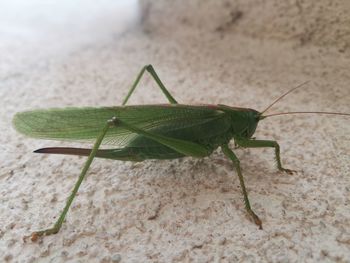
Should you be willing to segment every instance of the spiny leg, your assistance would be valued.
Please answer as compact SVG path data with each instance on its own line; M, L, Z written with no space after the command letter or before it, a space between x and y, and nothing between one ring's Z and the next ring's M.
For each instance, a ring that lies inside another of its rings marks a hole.
M72 191L72 192L68 198L65 206L63 210L58 219L52 228L47 229L38 231L32 233L31 237L32 241L36 241L39 236L55 234L59 231L61 227L66 215L81 184L93 160L95 157L99 147L102 142L104 137L108 130L111 125L115 125L115 123L112 118L112 120L108 121L101 132L99 136L96 140L94 145L88 158L74 187Z
M255 222L255 224L259 226L259 229L262 229L262 223L258 216L257 216L251 208L249 200L247 191L245 187L243 175L242 175L240 166L240 162L239 160L234 153L228 146L229 145L222 145L221 147L223 152L233 163L236 169L239 179L244 198L245 205L246 209Z
M125 105L134 91L140 80L146 70L149 72L156 82L161 90L167 98L171 104L177 104L177 102L165 87L158 76L154 69L152 65L147 65L145 66L144 66L138 75L136 79L130 89L127 95L123 101L122 105Z
M291 174L296 171L284 168L283 168L280 157L280 148L279 144L275 141L271 140L251 140L243 138L235 138L235 143L242 147L249 148L261 148L270 147L275 148L275 155L278 169L281 171L288 172L286 173Z

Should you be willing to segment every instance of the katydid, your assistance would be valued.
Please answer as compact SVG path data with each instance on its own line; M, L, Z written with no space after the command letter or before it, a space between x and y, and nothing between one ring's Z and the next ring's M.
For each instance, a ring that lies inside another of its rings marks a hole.
M292 174L293 171L283 167L280 158L280 148L278 142L271 140L258 140L252 138L259 121L265 118L285 114L302 114L306 113L333 114L350 116L346 113L326 112L288 112L262 115L273 105L285 96L305 83L290 90L278 98L262 112L253 109L233 107L222 105L187 105L179 104L167 90L151 65L147 65L141 70L129 91L121 106L94 108L90 107L37 110L17 113L13 120L14 127L21 133L35 138L73 141L94 142L93 149L58 147L38 149L35 153L45 153L89 156L62 212L53 227L32 233L32 241L40 236L54 234L59 231L71 204L92 162L95 157L138 162L150 159L173 159L189 156L199 158L208 156L216 149L220 147L225 155L232 161L237 173L243 194L245 207L252 220L262 229L262 222L251 207L240 166L240 161L228 145L232 138L236 145L246 148L254 148L269 147L274 148L278 170ZM150 73L168 100L170 104L125 106L134 91L145 71ZM101 144L112 145L119 148L111 149L99 149Z

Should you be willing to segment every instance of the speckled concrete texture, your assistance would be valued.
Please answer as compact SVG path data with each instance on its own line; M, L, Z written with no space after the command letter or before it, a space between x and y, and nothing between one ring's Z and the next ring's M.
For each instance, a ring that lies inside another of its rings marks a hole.
M200 0L184 1L157 1L157 4L152 4L151 0L143 0L144 14L147 15L147 27L152 26L152 31L162 32L166 35L169 31L169 29L182 31L184 27L174 27L174 25L181 23L187 26L209 32L222 32L224 36L231 34L238 34L256 38L267 39L292 40L301 44L311 44L319 46L332 46L343 52L350 47L350 18L349 14L350 6L350 2L341 0L303 1L304 0L287 1L265 0L259 1L255 0L215 1L204 1Z
M273 107L270 112L297 110L321 110L350 112L350 77L349 28L344 26L348 18L344 13L349 3L345 1L289 1L287 5L276 1L193 1L165 1L119 2L104 0L97 4L93 1L61 1L55 5L37 0L25 1L4 1L0 3L0 96L2 113L0 117L2 132L0 139L0 261L11 262L350 262L350 118L335 116L284 116L263 120L256 131L256 138L277 140L281 146L282 161L286 167L297 170L297 174L291 175L277 172L272 149L237 149L253 208L263 221L264 230L259 230L250 220L245 211L237 176L230 163L218 149L211 157L200 159L187 158L170 161L151 161L136 163L97 159L83 184L60 232L36 243L22 241L31 231L52 226L77 178L85 158L33 154L32 150L47 146L73 145L69 143L35 140L18 135L10 125L15 112L36 108L79 106L119 105L136 75L143 65L152 63L165 84L179 102L224 104L261 110L286 90L308 80L308 84ZM150 78L146 77L131 100L133 104L162 103L166 101Z

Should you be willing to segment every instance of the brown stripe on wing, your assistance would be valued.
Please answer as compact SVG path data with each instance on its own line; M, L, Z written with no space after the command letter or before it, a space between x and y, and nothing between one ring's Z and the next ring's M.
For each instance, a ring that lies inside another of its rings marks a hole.
M35 153L57 154L76 155L83 156L89 156L91 152L91 149L80 148L62 147L50 147L46 148L42 148L34 151L34 153Z

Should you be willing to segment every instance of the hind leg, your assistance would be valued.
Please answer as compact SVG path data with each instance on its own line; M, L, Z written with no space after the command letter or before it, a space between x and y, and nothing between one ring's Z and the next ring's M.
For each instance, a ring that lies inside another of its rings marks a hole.
M147 65L145 66L144 66L138 75L136 79L130 89L127 95L123 101L122 105L125 105L136 88L139 82L145 71L148 71L156 82L163 93L171 104L177 104L177 102L166 88L158 76L152 65Z
M106 123L97 139L96 140L92 150L90 151L89 156L85 164L75 185L70 195L67 200L66 204L58 219L52 228L47 229L34 232L31 235L31 241L35 241L41 236L55 234L59 231L62 225L66 215L71 205L86 174L92 162L95 157L98 150L110 126L115 126L116 124L112 119Z

